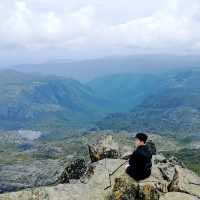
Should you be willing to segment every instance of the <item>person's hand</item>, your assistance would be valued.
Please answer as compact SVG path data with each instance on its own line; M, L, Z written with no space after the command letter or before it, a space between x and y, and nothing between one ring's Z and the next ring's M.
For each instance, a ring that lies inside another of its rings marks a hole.
M128 162L125 166L125 168L126 170L129 166Z

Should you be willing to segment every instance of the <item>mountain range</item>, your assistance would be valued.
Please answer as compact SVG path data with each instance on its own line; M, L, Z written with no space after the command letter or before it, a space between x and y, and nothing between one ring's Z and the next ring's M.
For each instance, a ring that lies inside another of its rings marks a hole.
M189 55L161 54L138 54L133 55L119 55L108 57L88 59L72 60L74 59L62 60L49 60L48 62L32 64L30 63L20 64L16 64L10 68L18 71L31 73L36 72L42 74L46 74L63 76L73 78L80 81L85 82L100 76L112 75L114 73L122 74L123 73L143 73L147 74L164 73L175 68L180 69L186 69L200 66L200 60L199 55Z
M11 129L28 128L34 127L34 129L46 127L47 128L59 126L58 127L78 126L79 122L86 123L90 120L93 120L97 117L103 116L103 109L108 107L108 102L100 98L96 98L96 97L91 89L77 81L72 79L67 79L62 77L52 76L43 76L32 74L22 73L11 70L0 71L0 120L1 128Z
M41 75L34 73L24 73L11 70L4 70L0 72L0 119L1 129L26 129L43 130L62 129L72 127L96 127L102 129L109 129L135 131L139 130L169 134L188 134L190 135L198 133L200 129L200 70L196 68L192 68L187 70L183 69L171 70L165 73L140 73L136 74L126 73L116 74L101 76L84 83L82 83L76 80L54 75Z
M200 129L200 78L200 71L197 69L192 69L188 70L185 70L169 72L159 78L156 82L156 86L152 88L151 92L135 107L131 111L127 113L117 113L111 114L102 120L98 122L98 127L102 129L109 129L110 127L113 129L140 130L156 132L163 133L198 134Z
M94 79L84 84L74 79L65 78L65 77L49 75L47 76L34 73L24 73L12 70L4 70L0 72L1 83L0 81L0 119L1 129L35 129L44 130L59 129L71 127L87 127L92 125L109 114L115 112L124 112L129 110L139 103L149 92L154 85L156 78L156 76L144 74L122 74L108 75L100 78Z

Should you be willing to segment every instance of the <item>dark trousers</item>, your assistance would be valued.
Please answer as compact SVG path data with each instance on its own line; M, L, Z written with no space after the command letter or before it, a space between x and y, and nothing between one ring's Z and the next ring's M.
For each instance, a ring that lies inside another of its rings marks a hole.
M149 171L143 174L138 174L140 173L134 172L134 170L130 167L132 166L128 166L126 169L126 173L131 177L137 181L146 179L147 178L151 175L151 171Z

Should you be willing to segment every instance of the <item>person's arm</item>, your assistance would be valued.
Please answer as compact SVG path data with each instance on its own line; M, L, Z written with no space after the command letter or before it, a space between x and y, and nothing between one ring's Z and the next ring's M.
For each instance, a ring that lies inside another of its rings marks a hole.
M133 165L135 161L136 153L136 151L134 151L130 157L129 160L129 165Z

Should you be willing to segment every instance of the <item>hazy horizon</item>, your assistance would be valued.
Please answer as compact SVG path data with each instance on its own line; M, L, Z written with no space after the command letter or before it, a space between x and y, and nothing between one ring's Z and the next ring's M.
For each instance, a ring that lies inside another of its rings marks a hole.
M115 74L125 74L129 73L134 74L148 73L153 74L161 73L173 70L188 69L195 68L199 68L200 64L200 56L192 54L190 55L184 55L162 54L135 54L133 55L126 55L101 57L97 58L73 59L49 60L45 62L31 63L26 63L11 65L7 67L0 67L0 69L12 69L20 72L37 73L47 75L54 75L63 76L67 78L72 78L78 80L82 82L86 82L96 78L108 75Z

